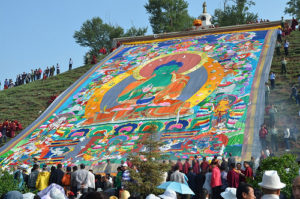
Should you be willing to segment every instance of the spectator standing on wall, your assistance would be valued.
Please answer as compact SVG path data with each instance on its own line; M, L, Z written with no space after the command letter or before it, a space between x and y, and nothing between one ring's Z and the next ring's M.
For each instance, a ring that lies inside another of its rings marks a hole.
M278 137L278 132L276 127L272 127L270 131L271 137L271 147L273 151L273 152L277 152L278 150L278 139L277 135Z
M270 89L269 84L268 86L268 82L266 82L265 85L265 104L268 105L269 103Z
M276 109L275 105L272 104L270 109L269 109L270 123L270 127L273 127L275 124L275 113L277 113L277 109Z
M284 56L281 62L281 67L282 65L281 70L281 74L286 74L287 72L286 67L287 61L285 57Z
M60 67L58 63L57 62L56 69L57 75L60 74Z
M69 64L69 70L73 70L72 69L73 62L71 58L70 57Z
M289 141L290 137L290 129L287 127L284 131L284 139L286 147L286 151L290 151L290 145Z
M259 136L261 143L262 150L263 149L267 148L266 147L266 137L268 133L267 129L266 128L265 124L264 123L261 127L260 131L259 132Z
M280 56L281 54L280 50L281 46L281 44L278 40L276 43L276 52L277 56Z
M277 42L278 40L281 44L282 40L282 31L280 27L277 32Z
M287 40L285 40L284 45L285 55L288 56L289 52L288 53L289 43Z
M291 90L290 100L291 99L294 97L296 101L297 104L297 89L296 85L293 85L292 89Z
M274 72L271 72L270 76L271 88L272 89L276 88L275 87L275 80L276 76Z

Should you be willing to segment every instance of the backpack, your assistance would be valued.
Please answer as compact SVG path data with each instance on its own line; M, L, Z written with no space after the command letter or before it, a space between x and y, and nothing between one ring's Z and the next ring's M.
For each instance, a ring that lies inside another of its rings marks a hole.
M71 174L70 173L66 173L66 175L65 173L62 179L62 184L65 186L70 186L71 180Z

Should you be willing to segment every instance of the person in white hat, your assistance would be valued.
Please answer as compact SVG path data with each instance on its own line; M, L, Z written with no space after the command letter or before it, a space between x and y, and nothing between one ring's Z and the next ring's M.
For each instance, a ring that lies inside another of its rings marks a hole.
M160 198L154 195L154 194L150 194L145 198L148 199L160 199Z
M264 176L263 174L262 182L258 184L262 189L264 195L263 195L262 199L279 199L280 194L280 190L286 186L285 184L280 181L280 177L278 175L277 171L273 170L267 170L269 171L265 171Z
M165 199L177 199L177 196L175 191L171 190L167 190L163 193L165 194L159 195L160 198Z
M225 189L225 192L222 192L221 195L223 199L237 199L236 196L236 188L231 188L229 187Z

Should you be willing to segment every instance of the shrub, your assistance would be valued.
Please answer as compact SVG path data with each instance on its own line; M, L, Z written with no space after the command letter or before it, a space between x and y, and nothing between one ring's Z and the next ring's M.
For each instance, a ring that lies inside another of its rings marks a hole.
M286 154L279 157L269 157L265 159L261 162L260 166L257 170L255 180L250 180L249 184L252 184L255 188L259 188L258 183L262 182L262 179L264 171L269 170L276 170L278 173L282 182L286 184L286 187L280 191L282 192L289 198L291 197L292 189L292 182L295 177L298 176L299 168L298 164L296 160L296 155L290 154Z

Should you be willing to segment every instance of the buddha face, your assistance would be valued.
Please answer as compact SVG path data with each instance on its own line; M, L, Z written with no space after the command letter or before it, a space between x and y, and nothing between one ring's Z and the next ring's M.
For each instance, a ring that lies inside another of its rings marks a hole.
M158 67L153 71L153 75L156 74L158 76L169 74L170 74L174 71L177 72L182 65L182 63L181 62L171 61L169 63L162 65Z

